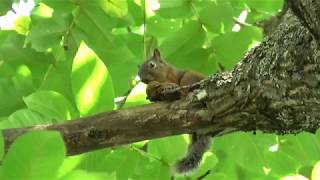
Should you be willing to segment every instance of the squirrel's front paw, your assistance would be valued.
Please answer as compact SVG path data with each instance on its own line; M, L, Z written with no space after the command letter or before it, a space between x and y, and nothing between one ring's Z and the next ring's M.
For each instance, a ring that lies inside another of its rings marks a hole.
M150 82L147 87L147 99L151 100L152 101L171 100L175 100L180 98L181 94L179 91L171 91L174 89L180 86L174 83L161 83L154 81L152 82Z

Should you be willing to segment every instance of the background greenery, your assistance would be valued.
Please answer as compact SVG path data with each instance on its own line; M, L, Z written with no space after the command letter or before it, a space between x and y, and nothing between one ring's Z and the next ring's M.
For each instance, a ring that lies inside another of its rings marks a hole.
M145 100L144 85L136 80L137 68L152 51L154 47L159 47L165 59L172 64L181 68L193 69L209 75L217 72L219 63L229 70L240 60L248 49L263 39L262 29L254 25L276 14L283 4L282 0L97 0L35 0L35 6L30 14L16 15L11 26L0 30L0 129L31 126L32 125L61 122L106 111L149 103ZM172 170L172 164L186 153L188 139L186 135L170 137L136 143L115 148L105 149L70 157L65 156L66 151L60 134L56 132L40 131L26 134L18 138L4 158L2 136L0 136L0 157L2 161L0 168L0 179L158 179L170 179L173 175L177 179L197 179L210 170L209 174L203 179L286 179L301 178L320 179L320 131L316 134L303 133L296 135L279 136L270 134L236 133L213 139L211 151L207 152L199 168L186 176L176 176ZM3 15L11 8L12 0L2 0L0 4L0 14ZM240 30L235 28L235 19L248 13L242 24ZM115 102L116 98L130 93L124 105Z

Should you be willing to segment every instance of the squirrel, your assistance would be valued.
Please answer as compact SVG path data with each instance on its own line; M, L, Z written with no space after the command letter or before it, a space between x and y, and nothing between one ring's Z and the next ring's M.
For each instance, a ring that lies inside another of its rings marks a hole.
M143 83L147 84L147 99L153 101L166 100L167 98L162 97L160 92L164 90L180 86L190 85L199 81L205 78L205 75L194 71L186 70L181 70L177 69L163 60L158 49L155 49L152 57L145 61L139 68L138 75ZM210 145L211 136L206 135L202 134L193 133L191 136L191 142L189 145L187 155L175 164L175 171L180 174L185 173L194 169L198 167L203 155L209 147ZM175 95L176 99L187 95L187 92L181 92Z

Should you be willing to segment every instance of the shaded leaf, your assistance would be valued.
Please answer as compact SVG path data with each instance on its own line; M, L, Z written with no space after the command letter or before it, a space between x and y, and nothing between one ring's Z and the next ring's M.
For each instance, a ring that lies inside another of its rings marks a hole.
M51 131L34 131L21 136L11 145L9 151L4 159L1 174L2 178L13 179L43 179L54 178L55 174L59 167L62 163L65 155L65 149L63 141L59 133Z

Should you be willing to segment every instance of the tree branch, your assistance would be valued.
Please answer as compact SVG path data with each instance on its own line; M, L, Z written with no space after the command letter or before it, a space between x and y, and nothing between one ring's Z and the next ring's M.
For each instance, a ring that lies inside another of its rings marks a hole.
M142 140L198 131L215 135L220 135L234 131L245 131L260 130L267 132L283 134L304 131L314 132L320 125L320 53L316 40L317 32L308 31L314 27L311 22L310 27L306 28L293 13L290 8L282 17L281 23L277 27L260 45L251 50L231 73L222 73L208 78L187 88L195 89L186 98L171 102L159 102L147 105L105 113L59 124L47 125L40 125L28 128L12 129L3 130L6 148L20 135L26 132L40 129L60 131L64 139L69 155L77 154L97 149L135 142ZM312 0L308 0L311 4Z
M287 0L290 5L290 7L293 11L294 13L309 30L317 41L318 44L320 44L320 1L314 0Z

